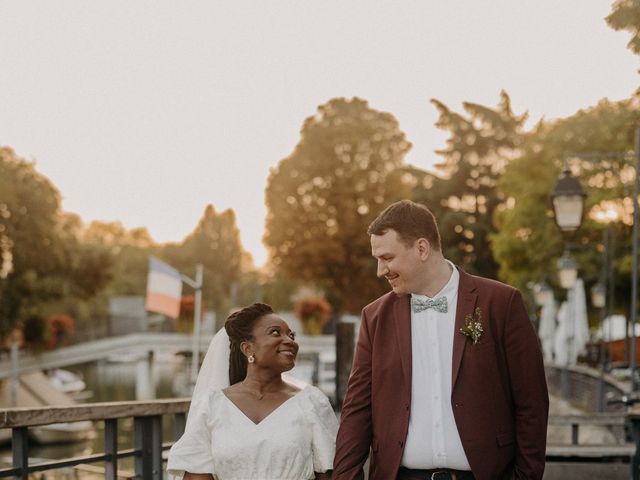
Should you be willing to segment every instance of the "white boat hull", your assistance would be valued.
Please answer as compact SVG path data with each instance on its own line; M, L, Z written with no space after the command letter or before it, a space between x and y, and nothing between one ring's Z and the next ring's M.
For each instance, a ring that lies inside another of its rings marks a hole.
M65 443L79 442L95 438L96 433L91 421L83 421L82 422L64 423L53 424L39 427L34 427L29 429L29 435L34 441L40 444Z

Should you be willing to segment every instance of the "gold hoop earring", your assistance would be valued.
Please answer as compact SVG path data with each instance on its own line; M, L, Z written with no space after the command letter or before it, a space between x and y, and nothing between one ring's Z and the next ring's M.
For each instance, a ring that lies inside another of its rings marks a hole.
M252 364L253 363L255 362L255 358L254 354L250 354L248 357L248 363Z

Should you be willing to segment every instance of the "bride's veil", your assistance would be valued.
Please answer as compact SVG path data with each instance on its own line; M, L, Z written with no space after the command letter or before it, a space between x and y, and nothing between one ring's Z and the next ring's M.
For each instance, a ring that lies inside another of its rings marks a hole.
M212 388L218 389L222 389L229 386L229 363L230 347L229 338L225 329L221 328L216 334L211 341L199 371L194 388L191 405L193 405L198 398L203 395Z

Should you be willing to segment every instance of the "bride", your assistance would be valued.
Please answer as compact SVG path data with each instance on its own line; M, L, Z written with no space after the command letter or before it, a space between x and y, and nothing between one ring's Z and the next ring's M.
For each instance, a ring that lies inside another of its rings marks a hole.
M225 329L217 334L206 356L196 384L184 434L170 451L167 468L170 478L189 480L286 480L329 479L334 455L337 420L326 396L315 387L309 385L302 387L282 379L282 373L293 369L298 349L295 336L286 323L267 304L255 303L230 315L225 324ZM225 330L228 336L229 351L226 347ZM228 372L222 373L228 364Z

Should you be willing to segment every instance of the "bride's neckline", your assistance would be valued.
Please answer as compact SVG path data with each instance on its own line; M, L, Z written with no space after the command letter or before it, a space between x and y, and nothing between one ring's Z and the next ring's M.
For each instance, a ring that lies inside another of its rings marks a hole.
M302 389L293 395L287 398L276 406L257 422L256 422L239 407L232 399L228 397L224 391L222 391L222 394L227 401L245 418L255 426L257 426L261 424L270 417L277 411L290 401L294 399L307 390L310 386L307 386Z

